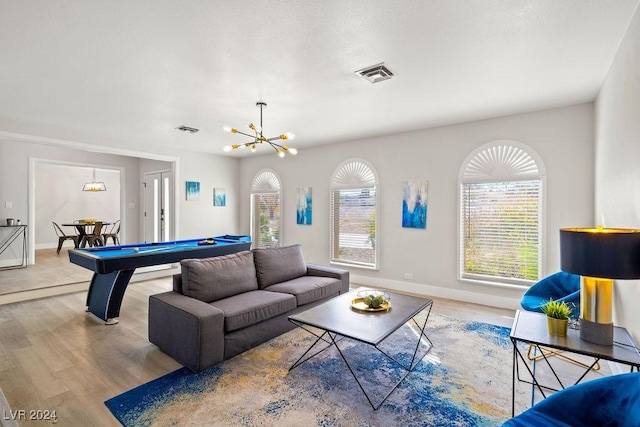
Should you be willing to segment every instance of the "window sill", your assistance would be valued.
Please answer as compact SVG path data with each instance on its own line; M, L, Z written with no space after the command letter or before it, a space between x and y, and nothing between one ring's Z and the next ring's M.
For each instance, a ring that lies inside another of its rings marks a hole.
M333 265L343 267L356 268L366 270L375 271L379 271L379 268L376 266L367 266L358 264L346 263L342 262L330 261L330 265Z
M496 287L506 289L512 289L516 290L525 291L529 289L530 285L509 283L493 281L465 278L459 278L458 281L475 285L480 285Z

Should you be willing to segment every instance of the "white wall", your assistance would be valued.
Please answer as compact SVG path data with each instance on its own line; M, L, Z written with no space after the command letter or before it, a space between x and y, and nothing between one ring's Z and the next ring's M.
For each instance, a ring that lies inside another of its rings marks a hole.
M617 53L596 101L596 134L595 217L598 223L603 216L607 227L640 228L640 9L636 11L624 39ZM616 281L614 300L615 324L628 328L637 340L640 340L640 312L637 307L640 300L640 281Z
M545 274L559 270L559 228L592 224L593 199L593 103L380 137L302 150L296 157L279 158L271 154L241 159L242 190L241 211L248 212L251 181L259 170L271 167L283 181L282 211L283 223L282 238L284 244L302 243L306 259L326 265L329 261L329 185L332 174L341 162L350 158L362 158L371 163L378 173L380 184L379 238L381 258L379 271L350 268L351 274L355 282L502 306L518 307L523 290L464 283L457 279L457 264L458 172L468 154L486 142L505 139L519 141L537 152L547 168ZM429 181L427 230L405 229L401 227L402 183L408 179L425 179ZM295 224L296 187L313 187L313 224L304 226ZM243 230L249 231L249 214L241 216ZM406 272L413 273L413 281L406 281L403 277Z
M209 155L201 153L185 152L181 154L179 187L176 193L179 198L179 209L180 239L211 237L226 234L241 234L239 221L240 214L239 191L240 187L239 166L239 160L222 156ZM195 181L200 182L200 201L186 201L186 181ZM213 192L214 188L225 188L227 198L225 207L213 207Z

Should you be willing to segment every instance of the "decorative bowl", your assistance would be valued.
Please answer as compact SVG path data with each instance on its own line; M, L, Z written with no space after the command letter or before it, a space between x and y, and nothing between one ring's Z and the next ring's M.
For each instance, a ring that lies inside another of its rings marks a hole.
M391 301L390 303L391 296L386 290L379 290L365 289L357 292L357 298L352 301L351 304L353 308L363 311L382 311L389 310L391 306Z

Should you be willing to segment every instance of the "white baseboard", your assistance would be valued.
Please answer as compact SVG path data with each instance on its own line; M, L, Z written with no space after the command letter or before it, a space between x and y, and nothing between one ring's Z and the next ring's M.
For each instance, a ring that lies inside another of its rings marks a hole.
M375 287L412 293L414 294L454 300L484 305L489 305L487 295L479 292L473 292L446 288L422 284L384 279L378 279L370 277L351 274L350 281L355 284L367 285ZM521 308L519 298L504 297L492 295L490 298L491 306L494 307L517 310Z
M34 245L35 250L44 249L57 249L57 243L39 243ZM69 240L68 243L63 244L63 249L72 248L74 243Z

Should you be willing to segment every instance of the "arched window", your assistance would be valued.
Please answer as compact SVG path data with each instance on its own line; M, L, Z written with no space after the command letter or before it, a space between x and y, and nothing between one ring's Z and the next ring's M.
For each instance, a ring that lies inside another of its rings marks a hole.
M254 179L251 190L251 235L254 248L276 247L280 245L281 239L281 203L280 180L276 174L270 170L263 170L258 173Z
M544 166L539 158L530 148L514 141L495 141L484 145L469 155L463 164L459 173L460 205L460 278L495 283L527 285L537 281L541 276L543 214Z
M370 268L378 268L378 249L379 249L377 216L378 208L378 195L376 174L372 167L364 160L356 159L351 159L342 163L334 172L330 187L331 194L330 209L330 252L331 262L341 264Z

